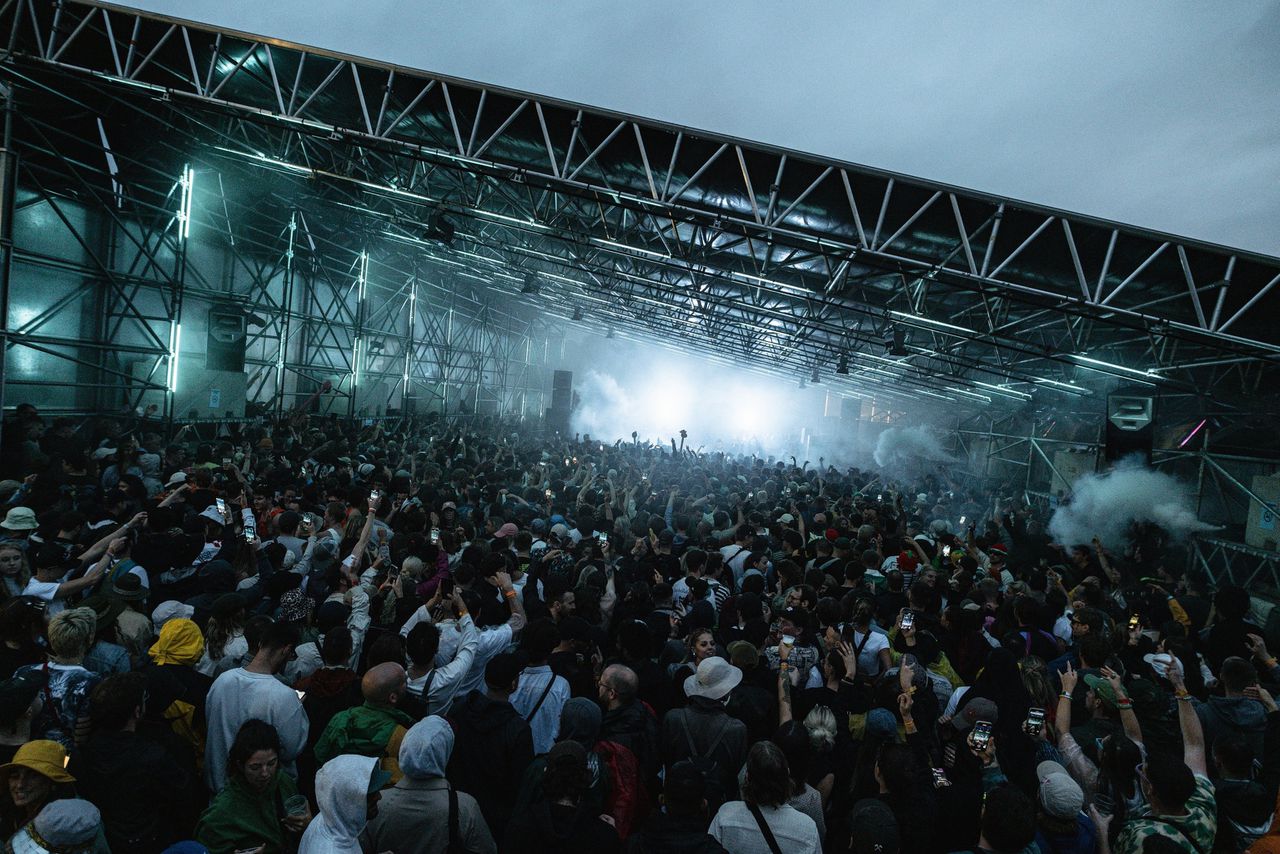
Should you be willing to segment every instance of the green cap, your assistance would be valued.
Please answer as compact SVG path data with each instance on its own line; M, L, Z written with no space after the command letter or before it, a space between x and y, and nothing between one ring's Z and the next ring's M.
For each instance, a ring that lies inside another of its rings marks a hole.
M1119 705L1118 699L1113 687L1110 682L1100 676L1089 674L1085 674L1083 678L1088 687L1108 706L1113 709L1118 709Z

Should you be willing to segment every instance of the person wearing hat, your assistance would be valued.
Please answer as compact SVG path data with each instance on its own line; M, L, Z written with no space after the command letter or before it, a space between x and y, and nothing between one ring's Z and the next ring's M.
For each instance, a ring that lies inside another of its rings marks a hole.
M19 854L83 854L103 850L101 817L98 808L88 801L71 797L54 800L44 807L39 814L10 840L6 850Z
M311 811L305 797L300 796L294 778L283 771L280 760L281 748L279 736L275 728L261 720L251 719L239 728L227 758L227 781L200 817L195 829L195 838L214 853L260 849L266 854L280 854L292 849L300 835L311 821Z
M689 703L685 708L670 710L663 718L661 741L664 766L668 768L685 758L713 765L717 772L718 788L708 798L714 807L737 796L737 773L746 759L748 746L746 725L728 715L726 705L729 694L741 681L743 672L719 656L711 656L700 661L695 673L686 679L683 686Z
M0 778L4 779L5 785L0 797L0 838L7 839L21 827L32 821L47 804L59 798L71 797L74 793L72 786L77 780L67 769L68 755L65 748L56 741L41 739L26 743L18 749L10 762L0 767Z
M363 854L359 838L369 821L378 817L381 791L390 780L390 774L379 768L374 757L345 754L334 757L322 766L316 777L316 799L320 812L308 825L299 845L298 854Z
M121 644L128 652L134 667L146 660L146 652L155 635L153 624L145 609L149 591L142 583L142 579L134 573L127 573L114 581L104 593L122 604L123 608L115 620L117 635Z
M32 722L39 713L43 705L43 689L46 683L45 675L38 671L31 671L22 675L0 681L0 761L10 762L18 750L31 739Z
M204 730L203 722L207 696L212 685L212 679L195 671L203 653L204 639L195 623L188 618L175 617L163 623L157 640L148 650L146 662L142 670L147 679L149 700L146 710L149 723L169 728L195 751L203 750Z
M0 543L14 543L25 550L28 546L31 534L40 527L35 513L31 508L19 506L9 509L4 519L0 523Z
M1043 854L1071 854L1094 851L1097 844L1097 830L1091 819L1083 810L1085 799L1083 790L1060 763L1052 760L1046 760L1038 763L1036 774L1039 785L1037 793L1037 820L1036 843Z
M463 850L480 854L497 850L475 797L463 791L457 791L444 776L456 741L449 723L439 716L431 715L418 722L405 734L399 749L399 766L405 774L394 786L383 791L377 815L370 820L360 837L365 851L438 851Z

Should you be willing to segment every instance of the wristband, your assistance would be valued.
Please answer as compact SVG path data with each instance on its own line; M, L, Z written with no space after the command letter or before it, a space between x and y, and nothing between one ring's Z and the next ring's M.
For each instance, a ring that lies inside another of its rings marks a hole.
M1065 698L1072 701L1073 696L1071 692L1066 691L1062 691L1059 696L1061 698Z
M789 665L788 661L784 660L780 660L779 665L779 669L788 669Z
M504 597L508 599L512 599L516 598L516 593L514 589L509 589L502 592Z
M1275 668L1277 664L1277 660L1274 656L1265 660L1265 665L1269 668Z
M1132 701L1127 699L1116 703L1119 710L1131 710L1133 707Z
M1189 693L1185 693L1176 696L1176 700L1189 702L1194 698Z
M907 734L915 734L917 730L916 724L912 718L904 719L904 729Z

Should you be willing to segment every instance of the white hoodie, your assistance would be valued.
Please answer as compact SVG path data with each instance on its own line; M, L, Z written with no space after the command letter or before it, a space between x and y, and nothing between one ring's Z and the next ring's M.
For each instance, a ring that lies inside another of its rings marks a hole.
M300 841L298 854L363 854L357 838L367 823L366 810L369 784L377 764L377 758L345 754L334 757L319 770L316 779L316 796L319 814L308 826Z

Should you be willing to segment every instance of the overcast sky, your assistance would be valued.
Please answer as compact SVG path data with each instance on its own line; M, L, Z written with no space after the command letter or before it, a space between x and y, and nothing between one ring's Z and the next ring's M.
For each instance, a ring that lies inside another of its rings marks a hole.
M254 33L788 147L952 184L1280 256L1280 0L1073 2L902 2L851 0L785 3L778 0L599 0L358 0L129 0L128 5Z

